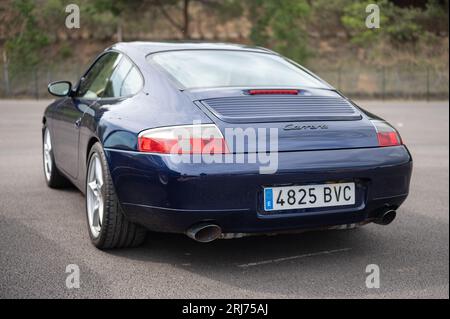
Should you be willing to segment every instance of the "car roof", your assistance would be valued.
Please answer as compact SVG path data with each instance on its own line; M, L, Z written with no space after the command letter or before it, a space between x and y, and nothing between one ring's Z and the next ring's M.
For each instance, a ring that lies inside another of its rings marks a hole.
M121 42L114 45L110 48L119 50L125 53L132 51L139 51L144 54L147 55L154 53L166 51L181 50L231 50L264 52L265 53L274 53L267 49L260 47L245 45L241 44L223 43L201 42L184 42L180 41L178 42Z

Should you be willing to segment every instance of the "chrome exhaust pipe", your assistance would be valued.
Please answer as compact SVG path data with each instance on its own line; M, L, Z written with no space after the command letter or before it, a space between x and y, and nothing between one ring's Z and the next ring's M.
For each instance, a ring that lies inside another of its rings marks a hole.
M187 232L187 236L193 239L198 242L206 243L211 242L217 239L222 236L222 231L220 227L218 225L212 224L208 224L204 223L202 224L194 225L194 226L190 228Z
M392 209L390 209L385 212L373 222L377 223L375 224L384 225L388 225L393 222L396 217L396 211Z

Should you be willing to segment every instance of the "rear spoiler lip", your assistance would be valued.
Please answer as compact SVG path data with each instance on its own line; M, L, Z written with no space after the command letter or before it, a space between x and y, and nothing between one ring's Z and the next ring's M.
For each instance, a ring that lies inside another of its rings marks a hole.
M194 94L199 92L218 91L222 90L227 91L239 91L243 92L251 90L319 90L332 91L336 91L336 89L327 87L325 86L321 87L299 86L287 86L283 85L281 86L218 86L206 87L186 88L180 89L180 91Z
M324 88L300 87L288 87L285 86L281 87L221 87L199 88L195 88L180 90L184 94L193 101L205 100L205 99L218 97L237 96L241 96L248 95L248 90L255 90L266 89L275 90L282 89L303 91L316 92L322 92L322 94L337 96L342 96L334 89Z

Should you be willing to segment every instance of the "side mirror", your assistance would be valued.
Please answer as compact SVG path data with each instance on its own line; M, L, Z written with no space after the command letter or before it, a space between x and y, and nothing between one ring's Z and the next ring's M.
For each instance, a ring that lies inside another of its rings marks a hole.
M67 81L59 81L57 82L53 82L48 85L48 92L53 95L58 97L62 97L67 96L69 95L72 89L72 85L71 82Z

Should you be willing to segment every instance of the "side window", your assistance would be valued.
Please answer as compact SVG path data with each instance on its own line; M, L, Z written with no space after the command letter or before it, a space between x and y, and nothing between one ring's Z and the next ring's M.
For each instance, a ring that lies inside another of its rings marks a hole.
M108 97L110 98L127 96L135 94L141 89L143 84L141 76L139 72L133 64L123 55L118 65L115 69L108 83L103 97Z
M125 80L121 90L121 95L123 96L136 94L142 87L143 86L143 82L142 77L140 73L134 65L128 74Z
M90 70L85 76L83 81L80 84L77 94L78 97L91 99L95 99L103 97L105 92L111 76L118 63L120 62L122 55L114 52L110 52L112 53L107 53L101 57L97 61Z

